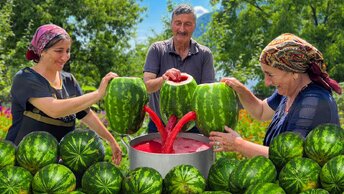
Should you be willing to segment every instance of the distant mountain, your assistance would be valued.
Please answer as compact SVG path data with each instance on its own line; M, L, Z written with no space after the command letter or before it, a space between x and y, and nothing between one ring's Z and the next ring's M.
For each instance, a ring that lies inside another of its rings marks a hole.
M206 27L211 20L212 12L210 12L205 14L204 14L197 18L196 23L196 28L193 34L193 37L197 38L199 37L206 31Z

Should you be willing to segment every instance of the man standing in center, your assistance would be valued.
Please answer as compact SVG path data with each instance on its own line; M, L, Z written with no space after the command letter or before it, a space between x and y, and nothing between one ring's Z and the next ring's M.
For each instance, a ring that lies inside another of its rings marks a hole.
M192 7L185 4L181 4L176 7L172 13L171 27L173 35L170 39L153 43L150 47L146 59L144 70L144 80L147 90L150 95L149 104L150 108L154 110L158 114L160 118L159 93L164 81L169 79L173 80L177 80L181 77L181 72L187 73L193 76L197 84L206 83L210 83L215 81L215 72L213 64L213 57L209 48L198 43L191 38L196 26L196 16ZM155 124L150 120L148 127L148 132L157 132ZM193 128L189 132L198 132L197 128Z

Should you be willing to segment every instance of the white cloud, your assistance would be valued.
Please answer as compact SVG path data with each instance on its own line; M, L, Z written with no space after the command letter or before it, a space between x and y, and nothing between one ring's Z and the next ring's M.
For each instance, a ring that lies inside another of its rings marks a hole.
M205 8L202 6L195 6L194 8L196 16L197 17L199 17L204 14L209 13L209 11Z

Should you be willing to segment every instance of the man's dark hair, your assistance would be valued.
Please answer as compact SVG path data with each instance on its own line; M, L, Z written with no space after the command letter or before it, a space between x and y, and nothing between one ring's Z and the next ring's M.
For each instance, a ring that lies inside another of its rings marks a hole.
M193 8L190 5L186 4L181 4L179 5L173 10L172 15L172 21L175 15L186 14L191 14L195 17L194 18L196 22L196 15Z

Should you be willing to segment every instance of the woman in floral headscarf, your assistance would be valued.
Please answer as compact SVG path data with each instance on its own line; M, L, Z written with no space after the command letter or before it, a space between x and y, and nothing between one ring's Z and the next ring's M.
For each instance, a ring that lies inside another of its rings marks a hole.
M323 56L314 46L302 39L292 34L282 34L267 45L262 52L260 58L261 68L265 76L265 84L268 86L275 86L276 90L270 97L264 100L259 99L246 87L235 78L223 78L222 81L233 88L239 96L240 101L245 109L255 118L261 120L272 120L268 128L264 141L264 145L259 145L243 139L232 129L225 127L227 133L215 132L210 132L211 145L215 145L215 151L237 151L248 157L259 155L268 156L268 147L274 137L284 132L289 131L299 132L304 138L313 129L320 124L327 123L331 123L339 125L339 117L336 103L332 96L332 90L339 94L342 92L338 83L330 78L326 71Z
M113 152L113 160L116 164L120 163L122 155L120 147L112 135L105 127L97 116L89 107L103 98L109 81L118 76L111 72L104 76L99 87L96 91L83 95L80 86L72 74L63 71L63 67L70 58L70 53L72 41L67 32L62 28L53 24L47 24L39 27L34 35L28 50L26 54L26 58L35 62L34 66L24 68L15 74L11 90L13 123L9 130L6 139L18 144L25 135L33 131L47 131L56 137L58 141L67 133L74 130L76 117L82 121L103 138L109 142Z

